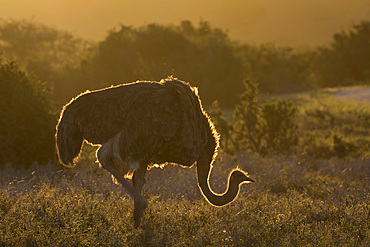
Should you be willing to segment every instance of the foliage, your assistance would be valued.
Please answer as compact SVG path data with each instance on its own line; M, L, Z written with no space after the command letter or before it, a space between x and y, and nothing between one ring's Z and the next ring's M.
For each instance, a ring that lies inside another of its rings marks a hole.
M82 39L75 37L70 33L40 24L36 23L31 20L10 20L0 19L0 54L2 53L5 58L11 61L16 61L22 69L37 76L42 81L48 82L50 87L55 87L58 92L60 88L60 84L63 84L62 77L68 68L73 68L79 65L82 60L88 58L92 43Z
M280 99L276 101L266 103L262 106L258 104L257 99L258 92L257 85L246 80L245 85L246 91L240 95L240 105L236 106L234 114L234 134L236 139L246 148L259 153L263 154L271 152L284 153L288 153L297 142L296 127L294 120L294 114L296 113L297 109L292 102Z
M165 26L153 24L138 28L122 26L117 30L111 30L105 40L99 43L96 55L81 68L82 72L86 71L92 74L80 82L96 87L101 87L110 83L118 84L118 83L149 79L154 80L159 80L170 75L189 81L200 88L203 101L208 104L218 99L225 105L230 106L235 104L235 99L240 88L240 82L244 77L243 64L235 53L233 45L225 33L218 29L214 29L206 22L200 22L199 27L195 27L189 22L182 22L180 26Z
M296 125L294 121L294 116L297 111L297 107L290 101L280 99L276 101L264 104L262 111L262 115L266 125L265 129L267 134L266 141L268 150L276 150L277 152L282 153L290 151L293 146L296 145L297 141L296 129L297 129Z
M233 128L232 123L229 122L226 118L223 111L222 110L218 101L214 101L211 108L209 112L209 114L211 118L214 123L218 133L221 135L220 145L221 149L225 151L226 153L230 151L228 145L230 141L233 142L233 140L231 137L232 132Z
M63 40L50 29L13 23L12 33L5 43L4 29L0 29L1 45L5 55L13 54L28 72L32 71L49 83L54 79L66 99L86 88L99 87L107 82L111 83L141 79L157 79L171 74L198 84L208 103L217 98L210 113L222 137L221 147L226 150L215 163L209 180L214 192L221 193L225 190L227 175L236 165L236 159L240 168L249 172L256 183L252 185L243 185L236 201L222 208L211 207L203 198L197 186L194 167L187 170L175 165L148 171L144 193L149 202L140 230L132 228L132 202L119 187L111 182L110 175L95 164L94 149L86 146L76 169L63 168L51 163L42 167L30 164L30 170L21 170L19 166L37 161L44 163L55 156L54 145L55 119L44 87L37 79L21 71L16 63L0 62L0 69L0 214L0 246L63 246L67 245L154 246L370 246L369 158L370 154L370 108L365 104L335 100L332 89L283 95L276 101L273 96L259 95L256 84L247 81L231 123L220 106L233 107L237 102L233 95L239 91L246 74L251 73L251 78L259 83L262 92L294 91L319 85L342 85L342 78L358 81L368 81L368 39L365 22L361 24L349 33L338 33L332 46L312 53L295 53L290 49L266 45L241 47L228 39L228 34L202 21L197 28L185 21L179 26L164 26L151 24L140 28L124 27L111 31L105 40L99 43L96 54L83 58L78 66L71 65L76 57L63 63L62 59L50 59L65 49L55 44ZM57 73L45 65L54 60L53 68L64 68ZM28 59L39 63L40 70L31 68ZM54 55L48 56L50 46L59 47ZM42 69L51 72L50 77L43 77ZM232 157L225 154L233 148L237 150ZM30 39L31 48L27 48L26 36ZM245 152L246 148L264 155ZM66 51L63 55L72 55L73 51ZM289 151L289 156L277 155ZM16 37L23 37L19 43Z
M21 64L27 66L27 63L31 63L30 67L35 59L42 61L47 61L52 66L62 67L67 65L71 66L80 62L83 50L85 49L88 44L86 41L76 38L68 32L64 32L32 21L23 20L19 21L2 19L0 22L0 32L1 48L8 57L10 59L16 59Z
M39 77L48 85L54 84L54 98L65 102L80 92L89 89L99 88L110 84L145 79L157 80L171 74L200 87L200 93L205 107L217 100L210 112L218 130L222 134L221 148L227 152L247 149L264 154L271 152L281 153L293 151L317 158L343 157L359 155L361 157L369 151L368 131L370 118L368 111L357 105L350 109L328 99L309 98L314 104L299 105L299 112L291 102L283 100L262 103L258 99L258 90L251 82L247 87L247 91L242 94L233 119L225 116L219 105L231 110L238 102L236 95L243 91L243 78L250 78L257 81L261 92L289 92L324 85L334 85L335 76L357 80L367 80L367 57L368 25L366 21L356 26L348 33L343 32L336 35L331 47L299 53L293 49L285 47L277 47L271 44L257 45L242 44L231 41L226 32L217 28L213 28L208 22L202 21L196 26L186 20L177 25L167 25L149 24L138 28L122 26L115 30L111 30L105 39L89 50L90 43L74 37L70 34L29 21L0 21L0 45L4 56L16 58L29 76L23 75L33 86L36 92L46 92L45 88L35 87ZM23 113L15 111L8 114L5 105L10 103L6 97L11 97L10 90L3 79L3 105L0 109L9 118L20 119ZM47 131L40 135L53 132L55 122L49 120L50 126L38 118ZM44 102L49 101L40 93L34 96ZM15 156L13 148L8 155L2 155L8 157ZM29 115L31 111L26 110L25 119L30 119ZM22 93L30 89L19 86ZM39 152L27 151L37 156ZM47 108L50 103L41 103ZM27 97L31 97L32 93L27 93ZM360 70L354 74L355 68Z
M262 154L270 153L289 154L302 154L314 158L330 158L336 156L341 158L350 157L369 157L370 151L370 121L370 109L367 104L340 100L333 97L336 89L331 89L301 93L281 95L277 98L269 95L258 95L257 84L246 81L246 91L241 94L241 103L235 107L233 119L225 116L225 112L229 115L233 114L231 110L223 111L216 101L209 112L221 137L221 149L227 153L233 153L237 151L248 150Z
M344 31L337 33L333 36L333 40L330 46L318 49L318 57L315 63L315 71L318 77L321 86L355 85L361 83L370 83L370 77L370 21L362 21L361 23L353 25L353 28L347 32Z
M263 93L274 93L272 94L291 92L302 91L316 86L313 78L312 77L312 67L311 63L315 53L309 50L298 52L289 47L278 47L272 44L251 45L243 44L238 47L239 52L245 61L245 67L249 69L250 73L249 78L259 84L259 90Z
M29 77L19 69L15 62L6 62L0 61L0 151L0 166L8 162L12 163L16 165L28 164L34 161L45 162L54 157L54 127L56 122L53 114L51 114L51 106L49 101L46 97L44 87L38 82Z
M365 83L369 82L369 21L364 21L355 25L347 32L342 31L335 34L331 45L307 50L299 50L288 47L276 47L273 43L254 45L232 41L226 31L212 27L207 21L200 21L198 25L194 25L189 21L183 21L178 25L169 25L149 24L139 27L121 26L110 31L105 39L98 43L93 43L75 37L69 33L30 21L0 20L0 49L7 58L17 61L24 70L35 75L55 89L52 98L64 102L87 89L94 89L116 84L141 80L158 80L171 75L190 82L199 87L205 105L209 106L217 99L223 107L234 107L238 102L237 94L243 90L243 79L248 78L259 84L259 90L263 93L288 93L321 87Z

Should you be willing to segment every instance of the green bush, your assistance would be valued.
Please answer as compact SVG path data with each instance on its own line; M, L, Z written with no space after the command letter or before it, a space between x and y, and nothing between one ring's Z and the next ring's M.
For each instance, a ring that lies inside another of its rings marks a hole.
M17 64L13 62L4 62L0 60L0 155L0 167L7 163L11 163L15 165L29 164L35 161L44 162L53 158L55 152L54 137L55 116L51 112L50 104L45 95L45 88L38 82L32 79L19 69Z
M255 152L262 154L271 153L288 153L297 143L296 126L294 120L294 116L297 110L293 103L293 102L281 99L269 102L262 105L257 102L258 89L256 84L247 81L245 84L246 91L240 95L241 104L236 106L234 114L234 137L242 146Z
M283 153L291 150L297 143L297 136L295 131L297 128L293 119L294 115L297 111L297 109L291 101L279 99L276 101L267 103L263 106L262 111L262 116L265 121L266 137L265 136L266 141L267 149L276 151L279 153Z

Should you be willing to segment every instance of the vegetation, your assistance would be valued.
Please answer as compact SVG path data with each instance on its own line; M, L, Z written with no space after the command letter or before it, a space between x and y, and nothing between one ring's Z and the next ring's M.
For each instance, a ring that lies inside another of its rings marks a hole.
M331 45L310 50L298 51L289 47L278 47L272 44L251 45L239 43L231 40L225 31L212 27L207 21L201 21L197 26L186 20L177 25L166 25L150 24L140 27L121 26L110 31L105 39L97 43L90 42L77 38L66 32L61 31L29 21L1 20L0 25L0 50L8 60L16 60L23 70L36 75L39 79L48 83L54 90L53 99L64 103L82 91L138 80L159 80L170 75L189 81L199 87L205 104L209 105L216 100L224 107L230 108L238 104L238 96L243 90L243 82L246 78L259 84L259 92L272 94L295 92L330 86L346 85L369 84L369 21L364 21L353 26L352 30L335 34Z
M187 81L192 81L198 86L205 88L202 97L207 104L218 98L223 104L230 106L236 103L237 94L242 88L241 82L245 76L241 59L236 56L233 45L226 33L218 29L214 29L206 22L200 22L199 27L195 27L189 22L185 21L179 26L164 26L152 24L139 28L122 26L117 30L111 30L105 40L99 43L96 48L96 55L90 60L84 62L74 73L83 75L75 78L73 73L69 81L82 84L92 88L97 88L109 85L140 80L159 80L171 75Z
M0 23L0 173L0 246L91 245L128 246L309 246L370 246L370 240L370 166L370 109L368 104L338 100L332 96L338 88L322 88L329 86L369 84L369 21L354 25L353 30L336 34L330 46L302 52L286 47L277 47L271 44L256 45L240 44L229 39L227 33L203 21L196 26L186 20L177 26L151 24L138 28L123 26L109 32L105 40L95 44L74 37L67 33L27 21L2 21ZM249 172L256 183L242 187L241 194L235 202L223 208L211 207L202 197L197 186L194 168L186 169L176 166L167 166L160 172L156 167L148 172L144 193L150 204L145 214L140 229L133 229L130 209L132 202L119 187L111 182L110 175L94 163L95 148L86 147L77 167L72 169L62 167L55 162L54 137L56 120L62 104L81 91L141 79L158 80L171 74L196 84L221 136L221 150L209 180L215 192L222 193L227 185L220 184L235 165Z
M313 67L317 58L317 54L316 51L307 50L299 52L289 47L277 47L272 44L251 45L245 44L238 47L238 52L244 59L246 68L250 71L248 75L250 80L254 82L258 82L260 92L264 93L277 94L292 92L303 91L317 87L316 72Z
M0 59L0 155L0 167L9 162L16 166L28 165L34 161L42 162L46 162L54 157L55 153L54 146L54 126L56 119L52 112L51 105L45 94L45 87L37 81L29 77L23 72L19 70L18 66L14 63L2 62Z
M154 168L148 172L144 192L150 204L144 215L141 228L134 230L132 216L132 201L115 185L111 181L109 175L90 160L84 160L74 169L37 167L33 170L22 172L8 170L1 181L0 204L0 245L13 246L37 246L44 245L62 246L69 245L150 246L276 246L305 246L314 245L337 246L368 246L370 242L370 204L368 176L369 172L368 160L359 159L349 160L334 158L327 160L313 160L303 156L284 158L277 156L261 157L257 155L244 153L233 158L241 168L248 170L257 182L249 186L243 185L241 193L235 202L223 208L212 207L202 197L196 185L195 169L186 169L176 166L168 166L161 170ZM227 186L218 182L224 181L229 171L235 164L229 156L223 156L223 160L216 163L210 180L212 188L219 193Z
M233 143L238 143L237 148L243 150L248 149L258 153L263 154L270 152L284 153L288 153L295 144L297 140L296 132L296 127L293 118L297 108L293 106L293 102L280 99L273 102L267 102L262 106L258 104L257 98L258 92L257 85L250 82L245 82L246 91L240 95L241 104L236 106L234 114L233 133L236 139Z
M56 29L29 21L23 20L20 21L0 19L0 53L7 61L16 61L22 70L31 73L43 82L47 82L50 88L55 88L53 92L58 95L53 95L53 99L60 99L60 94L61 84L64 84L63 77L70 69L79 65L82 60L90 55L92 43L75 37L68 32L60 31ZM69 98L74 95L68 95Z
M306 155L311 158L352 157L370 158L370 134L369 129L370 109L368 104L345 101L334 98L333 95L337 89L329 89L276 96L264 95L257 96L257 85L247 81L245 92L241 94L241 104L236 106L235 111L227 113L228 119L218 104L214 104L209 112L221 136L221 149L227 153L232 153L247 150L264 155L268 154L291 155Z
M370 79L370 74L369 70L370 62L369 58L370 54L370 49L368 45L370 41L370 21L365 21L359 24L353 25L353 29L348 32L343 31L334 35L334 39L329 47L323 47L318 50L319 56L318 54L316 69L318 78L320 85L325 86L352 85L361 82L369 83Z
M369 158L370 152L369 126L370 110L368 104L364 104L339 100L333 97L333 90L328 89L320 91L303 94L297 94L295 98L301 100L299 113L296 120L298 125L297 133L300 138L299 142L300 152L311 157L318 158L329 158L334 156L341 157L355 157Z
M229 155L222 151L211 173L210 183L213 189L221 194L227 186L221 182L236 164L250 173L257 183L242 186L242 192L234 203L222 208L216 208L209 205L198 191L195 168L187 169L176 166L167 166L162 170L155 168L148 171L144 193L150 203L142 222L142 228L135 230L132 223L132 202L118 185L113 184L108 173L94 163L94 148L86 147L76 167L71 169L51 164L47 166L33 166L27 170L8 167L2 170L0 201L0 245L67 245L157 246L170 245L205 246L209 245L250 246L289 246L293 245L368 246L370 242L369 153L369 108L364 104L344 102L332 98L332 91L324 91L287 95L283 97L300 106L294 118L300 138L298 146L300 152L291 152L284 156L274 153L261 155L244 151ZM349 151L342 156L336 147L335 134ZM260 97L261 105L266 100Z

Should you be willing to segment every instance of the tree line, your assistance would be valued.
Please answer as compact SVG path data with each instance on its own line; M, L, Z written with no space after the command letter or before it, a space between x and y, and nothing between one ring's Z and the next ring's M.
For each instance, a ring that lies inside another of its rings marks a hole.
M99 42L92 42L77 38L67 32L62 31L29 21L1 20L0 25L0 51L3 58L17 61L26 72L34 74L42 81L46 82L53 89L52 98L63 103L83 90L92 89L139 80L159 80L170 75L191 82L200 88L201 95L206 105L210 105L214 100L218 100L223 107L232 107L237 104L238 95L244 90L243 81L248 79L259 84L260 93L287 93L322 87L328 87L369 83L370 75L370 21L363 21L353 26L351 30L338 32L334 35L331 43L326 46L300 52L290 47L280 47L273 44L254 45L233 41L224 30L212 27L207 21L200 21L197 26L186 20L177 25L168 25L150 24L140 27L120 26L109 31L105 39Z
M9 149L17 159L25 161L31 159L44 160L54 155L48 148L48 154L35 156L40 147L35 141L33 130L42 130L39 135L40 145L49 145L53 139L55 122L61 106L82 91L89 89L95 89L117 84L139 80L159 80L170 75L189 82L199 87L204 105L210 106L216 99L222 107L232 108L239 103L239 97L245 90L245 80L257 83L259 92L273 94L294 92L317 88L370 83L370 21L363 21L353 26L351 30L336 33L329 45L300 52L290 47L280 47L273 44L247 44L231 40L226 31L211 26L207 21L201 21L196 25L186 20L177 25L149 24L141 27L121 26L109 31L105 39L98 42L88 41L74 36L66 32L27 20L2 20L0 22L0 91L2 95L0 101L0 129L5 130L1 135L1 150L6 147L8 140L14 140L14 147ZM30 145L19 145L28 135ZM12 156L0 156L0 162L8 161ZM23 159L18 149L28 150ZM266 148L262 142L255 147L262 150ZM260 138L274 138L274 132ZM240 119L243 117L243 109L238 106ZM286 106L281 103L277 108L282 109ZM263 110L272 111L275 106ZM255 111L263 117L263 111ZM33 115L34 121L29 122Z

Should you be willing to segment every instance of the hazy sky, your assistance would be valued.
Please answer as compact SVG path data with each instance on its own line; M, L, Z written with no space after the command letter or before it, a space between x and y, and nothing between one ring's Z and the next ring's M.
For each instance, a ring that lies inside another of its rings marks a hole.
M363 20L370 20L370 0L0 0L0 18L31 19L60 29L69 31L80 37L97 40L103 39L106 35L108 30L120 24L138 26L150 23L170 24L178 24L183 20L191 20L195 25L201 19L209 21L213 27L218 27L228 31L233 39L250 42L273 42L279 45L299 45L308 46L328 43L331 39L333 33L348 29L353 24Z

